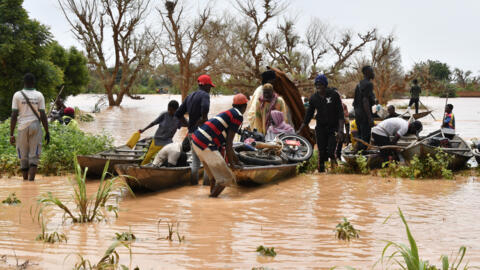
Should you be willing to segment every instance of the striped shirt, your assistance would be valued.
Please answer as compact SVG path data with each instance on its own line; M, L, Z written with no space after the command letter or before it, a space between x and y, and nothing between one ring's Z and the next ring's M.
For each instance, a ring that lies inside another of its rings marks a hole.
M226 144L227 130L232 130L236 133L243 121L243 117L240 111L236 108L232 108L219 114L213 118L207 121L195 131L192 135L192 139L195 144L203 150L208 147L213 150L219 150L225 142Z

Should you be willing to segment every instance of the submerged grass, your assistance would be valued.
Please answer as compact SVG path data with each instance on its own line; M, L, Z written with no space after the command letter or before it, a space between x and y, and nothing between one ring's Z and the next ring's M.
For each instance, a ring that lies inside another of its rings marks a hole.
M107 171L109 164L108 160L104 168L98 189L94 196L87 196L86 179L87 167L83 172L75 157L74 159L75 169L74 179L69 179L74 191L73 197L76 208L69 208L66 204L49 192L41 196L38 201L39 207L37 214L39 218L45 207L55 206L63 210L66 218L70 219L75 223L83 223L99 221L106 219L106 212L114 212L115 216L118 216L118 208L110 205L106 205L107 201L114 196L115 191L120 191L125 188L133 195L134 195L129 186L117 177L109 179L105 179L107 175Z
M16 197L16 193L14 192L10 194L9 195L9 196L1 202L4 204L12 205L21 204L21 200L20 200Z
M370 174L370 169L368 165L368 161L366 157L362 155L358 155L353 162L339 162L339 163L335 168L330 170L329 172L331 173L338 174L360 174L365 175ZM327 168L331 166L326 166Z
M382 252L381 258L374 266L380 262L385 269L390 269L394 265L398 265L401 269L412 270L446 270L471 269L466 262L462 265L466 252L466 247L464 246L460 247L457 256L451 261L448 256L442 254L441 258L442 266L437 268L436 266L420 258L418 248L415 240L410 230L407 222L400 208L398 208L400 218L405 227L409 244L408 246L404 244L391 241L386 241L387 243ZM386 252L393 248L393 252L388 256Z
M359 231L355 229L353 225L344 217L342 222L338 223L335 229L335 237L338 239L349 241L355 238L359 238Z
M130 241L134 241L136 240L136 236L132 233L130 232L125 232L121 233L115 233L115 239L119 241L125 241L123 242Z
M177 239L179 243L183 242L185 241L185 237L184 235L182 236L179 231L180 222L175 221L166 222L166 224L168 229L168 233L166 237L158 237L158 239L165 239L170 241L174 241L175 236L177 236ZM159 221L157 223L157 234L159 234L159 227L162 220L160 218Z
M60 242L58 243L64 242L66 243L67 242L67 238L65 234L63 233L59 233L55 231L51 233L48 233L46 230L46 225L43 220L43 217L41 220L41 229L42 229L41 233L37 236L35 240L38 241L42 241L48 243L53 243Z
M263 256L275 257L277 254L274 249L274 247L267 248L262 245L261 245L257 247L256 252Z
M78 260L74 266L73 270L98 270L102 269L115 270L119 269L123 270L127 270L131 269L131 265L130 267L119 263L120 257L116 249L119 247L124 247L128 249L130 258L130 266L132 261L132 257L131 242L127 241L114 241L110 246L105 252L102 258L95 264L94 264L89 260L85 258L81 255L77 253ZM138 266L132 269L135 270L139 270Z

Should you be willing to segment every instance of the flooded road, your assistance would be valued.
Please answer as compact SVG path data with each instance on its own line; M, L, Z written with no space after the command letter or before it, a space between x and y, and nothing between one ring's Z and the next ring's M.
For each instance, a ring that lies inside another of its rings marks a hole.
M22 202L19 206L0 205L0 256L6 255L6 262L0 261L0 269L15 265L15 256L22 262L27 259L37 264L27 269L72 269L79 253L96 264L111 243L115 234L130 231L138 238L132 245L132 266L138 266L142 269L249 269L262 266L274 269L323 269L335 266L351 266L360 269L370 268L380 257L386 240L408 243L404 227L397 214L397 207L402 208L418 246L421 258L440 266L440 255L455 254L460 246L467 245L467 257L471 265L480 266L480 228L476 222L480 214L480 184L475 177L459 177L455 180L416 181L365 176L313 174L301 176L266 186L249 188L241 187L227 188L218 199L208 198L208 188L203 186L186 186L134 197L125 194L119 198L119 218L110 217L107 222L88 224L62 224L62 213L55 208L46 212L45 217L49 231L65 232L69 243L46 244L34 240L42 229L31 217L30 208L35 209L38 196L50 191L66 201L71 201L72 190L66 177L39 177L35 183L25 182L17 177L0 179L0 200L14 191ZM82 129L93 132L103 128L113 134L117 144L125 142L132 132L147 125L163 110L170 99L180 97L164 95L141 101L127 100L122 108L109 109L95 115L97 120L90 123L81 123ZM452 99L459 132L466 138L473 138L480 129L477 120L480 109L474 105L479 99ZM360 238L349 243L334 239L334 229L344 216L360 231ZM164 240L168 232L166 222L179 221L179 234L185 237L185 242ZM232 97L214 97L212 114L229 107ZM274 258L260 257L255 251L258 245L274 247L278 255ZM443 108L443 99L429 98L422 102L437 108ZM118 248L122 264L129 265L128 249ZM98 181L90 181L87 189L92 194L98 186ZM434 129L439 123L429 118L425 129ZM80 107L85 111L97 101L92 98L92 102L83 102ZM91 97L81 96L67 101L71 103ZM441 113L437 112L434 117L441 120ZM154 127L148 134L154 134Z

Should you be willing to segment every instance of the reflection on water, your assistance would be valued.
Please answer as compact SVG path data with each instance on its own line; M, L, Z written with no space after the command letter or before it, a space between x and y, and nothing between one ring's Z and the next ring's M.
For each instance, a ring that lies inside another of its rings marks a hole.
M71 189L65 177L40 177L35 183L25 182L18 178L0 178L0 200L15 192L22 202L20 206L0 205L0 255L7 255L9 264L15 265L14 253L21 261L29 259L39 264L30 269L71 269L78 252L96 263L112 242L115 232L132 231L138 239L133 245L133 265L145 269L250 269L256 265L277 269L324 268L347 265L363 269L371 266L378 260L387 239L407 243L404 227L396 214L397 206L403 210L419 248L421 257L440 266L439 255L455 253L462 244L468 247L467 254L471 265L480 265L480 228L476 223L480 213L480 185L475 178L459 178L455 181L416 181L363 176L331 175L318 174L295 177L275 184L252 188L236 187L226 189L218 199L207 198L208 188L203 186L187 186L135 197L121 196L119 218L95 224L62 224L62 213L57 210L47 212L48 229L66 233L69 243L45 244L34 240L41 228L30 216L30 208L35 209L37 196L50 190L64 200L71 201ZM142 101L126 101L125 106L106 110L96 116L96 122L82 123L81 127L94 133L103 128L111 132L119 144L125 141L134 130L144 127L165 109L169 100L179 96L151 96ZM345 216L360 230L360 239L348 243L334 239L334 227ZM461 99L453 99L459 131L467 137L476 137L465 125L477 114L455 104ZM180 221L180 234L185 236L186 241L180 244L162 239L167 235L166 221ZM274 247L278 254L274 259L259 257L255 251L258 245ZM232 97L214 97L212 114L228 107ZM80 96L68 102L81 101L81 108L85 110L96 101L88 102L88 97ZM128 250L119 248L122 263L129 265ZM424 103L442 107L441 99L428 98ZM89 193L93 193L98 185L98 180L87 183ZM439 124L429 120L428 126ZM471 99L462 99L468 105ZM0 262L0 269L7 264ZM392 218L383 224L392 213ZM441 113L434 116L440 119Z

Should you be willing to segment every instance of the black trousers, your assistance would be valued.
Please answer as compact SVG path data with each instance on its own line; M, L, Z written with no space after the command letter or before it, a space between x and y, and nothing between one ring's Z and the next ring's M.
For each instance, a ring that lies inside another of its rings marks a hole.
M336 127L320 126L317 125L315 129L316 135L316 140L317 146L319 153L319 164L322 164L330 158L332 161L335 160L335 151L337 146L335 133L338 129Z
M355 111L356 115L355 114L356 123L358 131L358 138L359 138L368 143L370 142L371 134L371 128L369 124L367 116L361 114L357 114L357 111ZM366 150L367 147L363 144L359 142L357 142L357 150Z
M380 146L391 145L395 145L390 141L389 137L376 134L377 133L372 133L372 136L374 141L374 145ZM389 156L394 156L394 154L393 150L389 149L382 149L381 148L380 153L384 161L388 161L389 160Z
M418 113L419 107L419 98L411 98L409 102L409 106L408 104L409 108L412 104L415 104L415 113Z

